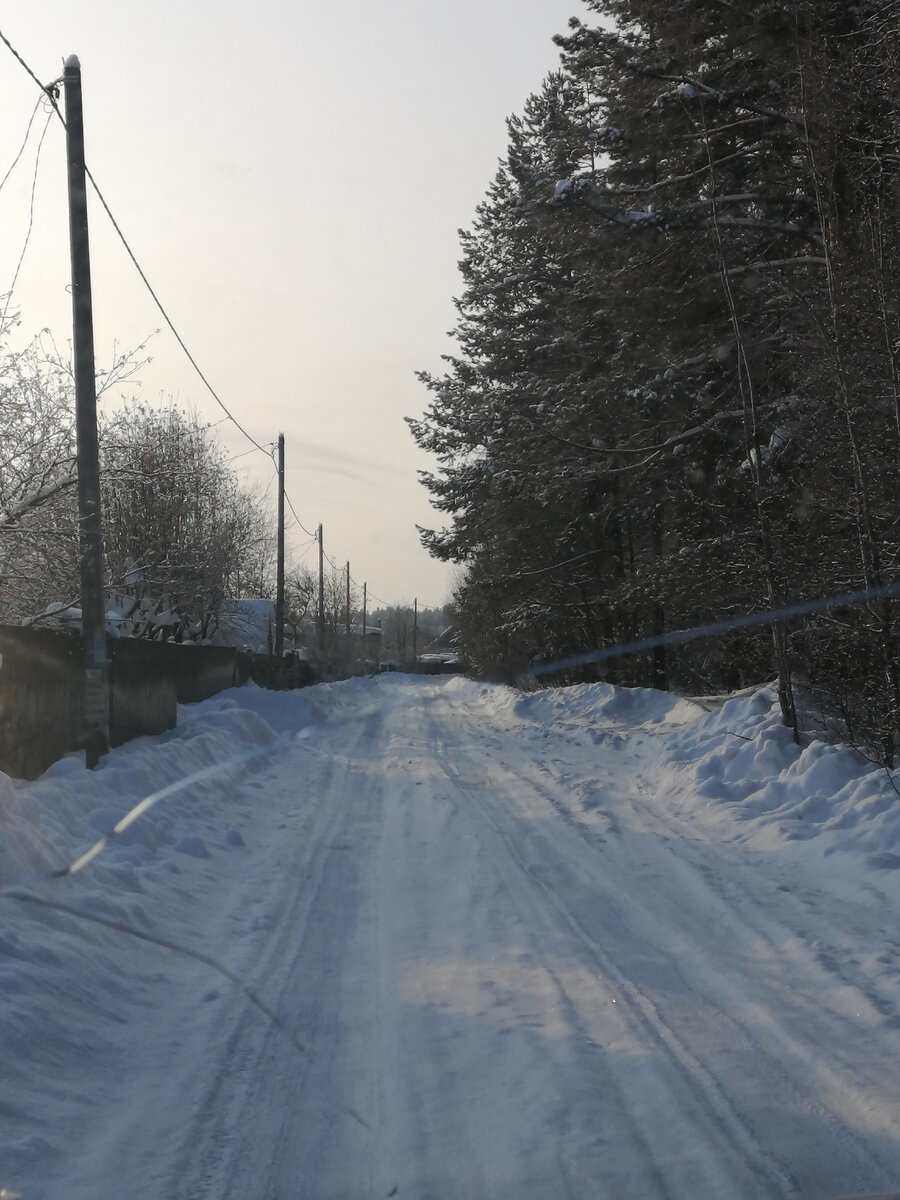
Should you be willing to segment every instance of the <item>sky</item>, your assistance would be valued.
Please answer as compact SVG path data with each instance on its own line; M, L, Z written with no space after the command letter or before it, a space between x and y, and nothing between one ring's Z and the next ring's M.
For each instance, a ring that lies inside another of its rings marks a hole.
M286 435L286 492L307 531L322 523L324 551L368 588L373 602L441 605L451 592L453 568L428 557L415 527L441 525L416 472L436 465L416 447L402 418L421 415L429 398L414 372L441 369L441 354L453 353L454 296L460 291L458 229L469 226L506 148L506 123L559 61L552 37L583 11L581 0L389 0L223 2L166 0L140 6L115 0L46 0L7 7L0 29L43 83L61 76L64 58L77 53L83 70L86 159L121 229L190 351L235 419L263 446ZM21 318L20 338L47 328L62 346L71 333L64 130L51 120L35 171L37 147L47 116L39 110L24 155L0 193L0 295L9 291L28 232L34 179L33 224L11 301ZM148 339L152 360L123 391L155 404L172 398L212 422L224 416L168 331L107 218L93 198L89 210L97 367ZM0 44L0 179L17 154L38 96L38 87ZM315 567L317 551L306 531L294 524L286 536L293 561ZM251 483L273 480L272 463L258 451L234 461ZM240 455L250 444L227 421L215 429L230 455Z

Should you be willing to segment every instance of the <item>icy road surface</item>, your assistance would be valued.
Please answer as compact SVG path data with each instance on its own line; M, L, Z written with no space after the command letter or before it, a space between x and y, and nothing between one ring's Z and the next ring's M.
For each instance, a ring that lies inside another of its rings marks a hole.
M843 749L792 746L765 691L711 712L672 697L599 685L525 696L468 682L383 677L278 695L247 688L182 711L178 732L117 750L93 776L71 759L37 782L0 792L2 880L189 947L222 963L278 1018L271 1021L213 967L113 930L4 898L0 913L0 1184L31 1200L329 1200L556 1200L714 1200L833 1196L900 1185L900 804L888 778ZM159 804L80 875L51 883L46 872L79 853L148 790L233 756L240 761Z

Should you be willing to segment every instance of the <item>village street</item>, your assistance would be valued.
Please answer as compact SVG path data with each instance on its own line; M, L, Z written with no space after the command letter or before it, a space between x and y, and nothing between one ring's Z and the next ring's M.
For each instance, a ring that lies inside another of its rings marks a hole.
M898 877L890 851L884 784L847 752L813 747L800 756L773 719L770 694L745 697L718 714L662 694L596 686L528 696L467 681L384 676L277 695L248 687L185 710L177 732L122 748L93 776L72 765L17 790L16 828L31 890L168 940L226 969L73 916L7 900L0 914L0 1028L5 1054L0 1182L29 1200L386 1197L432 1200L828 1197L859 1190L886 1191L900 1182L900 937ZM76 853L155 776L157 783L219 763L223 767L160 802L78 876L38 885L43 859ZM863 847L839 800L853 786L855 810L875 822ZM3 883L18 882L7 860Z

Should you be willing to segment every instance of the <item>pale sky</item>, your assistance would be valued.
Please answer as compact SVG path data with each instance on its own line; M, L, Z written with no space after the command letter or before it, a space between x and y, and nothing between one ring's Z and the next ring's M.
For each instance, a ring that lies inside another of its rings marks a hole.
M429 399L413 371L441 369L440 354L454 352L452 297L460 292L458 227L468 227L506 148L505 121L559 62L551 37L584 10L580 0L354 0L158 1L141 5L114 0L43 0L6 6L0 28L44 83L62 74L62 61L74 52L82 64L87 161L135 253L195 358L234 416L264 445L286 434L287 492L307 528L324 523L324 550L382 601L438 605L448 596L451 571L421 549L415 526L441 524L416 476L417 469L435 466L413 443L402 417L420 415ZM35 193L34 226L13 298L27 335L46 327L64 344L71 330L64 131L54 119L44 141ZM161 328L161 318L97 203L90 212L97 366ZM171 396L213 421L223 416L165 328L151 342L152 363L141 372L139 395L154 403ZM26 236L37 143L46 117L39 112L26 153L0 195L0 293L8 292ZM11 54L0 44L0 179L22 143L38 91ZM296 559L315 566L315 548L297 527L287 534ZM261 480L272 471L258 452L236 462ZM249 445L225 423L216 430L235 456Z

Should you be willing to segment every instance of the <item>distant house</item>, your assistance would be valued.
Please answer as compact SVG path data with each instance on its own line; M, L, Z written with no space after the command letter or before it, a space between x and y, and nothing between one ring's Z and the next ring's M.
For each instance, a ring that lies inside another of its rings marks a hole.
M109 637L127 637L163 640L178 633L179 640L191 640L192 633L183 617L163 604L125 594L106 591L105 598L106 630ZM40 618L41 624L80 633L82 628L82 611L80 605L70 605L54 602L47 606Z

